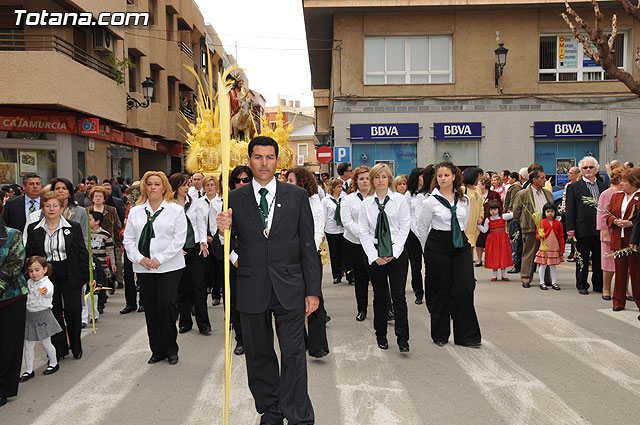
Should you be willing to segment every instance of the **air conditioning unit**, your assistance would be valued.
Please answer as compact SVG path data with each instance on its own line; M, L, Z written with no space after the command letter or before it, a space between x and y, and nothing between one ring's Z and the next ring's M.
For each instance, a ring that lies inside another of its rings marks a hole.
M95 28L93 32L93 48L95 51L107 54L113 53L113 39L111 34L106 30L102 28Z

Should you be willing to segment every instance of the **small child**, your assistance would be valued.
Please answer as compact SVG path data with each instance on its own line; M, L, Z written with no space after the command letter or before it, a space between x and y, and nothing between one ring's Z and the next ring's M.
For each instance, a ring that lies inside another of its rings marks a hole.
M489 202L488 209L490 215L482 224L482 219L478 220L477 226L480 231L484 233L489 232L486 240L485 253L485 268L492 269L493 273L492 281L498 281L498 269L501 269L501 281L510 281L506 274L506 268L513 266L511 246L510 239L505 230L506 221L513 218L513 213L508 213L502 214L501 209L501 204L494 200Z
M535 237L541 242L541 246L535 256L534 262L539 265L540 289L547 290L548 288L544 282L544 278L547 266L549 268L552 281L552 287L555 291L561 289L556 282L556 265L562 263L565 244L563 233L563 227L559 220L556 219L557 211L553 203L546 203L543 208L543 213L545 217L541 222Z
M116 272L115 252L112 238L109 232L101 228L101 226L104 216L102 213L95 211L90 211L91 242L93 255L98 259L104 268L104 272L107 277L107 282L111 275L110 271L114 273ZM107 299L107 295L105 291L98 291L98 312L102 315ZM112 288L110 295L114 293Z
M29 276L28 284L27 307L25 329L24 355L25 363L25 371L19 379L20 382L25 382L34 377L34 353L36 341L40 341L48 357L48 365L42 374L49 375L59 370L56 351L51 341L51 336L60 333L62 329L52 313L52 299L55 288L49 278L51 268L44 257L32 256L27 261L27 269Z

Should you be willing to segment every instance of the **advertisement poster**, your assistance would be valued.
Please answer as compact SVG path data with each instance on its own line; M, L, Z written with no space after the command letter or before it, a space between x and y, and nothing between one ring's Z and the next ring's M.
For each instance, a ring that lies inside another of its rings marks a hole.
M395 161L393 160L376 160L375 163L376 165L381 163L386 165L390 168L392 175L395 175Z
M0 184L13 184L17 182L16 175L16 163L0 163Z
M570 168L575 166L575 159L570 158L572 159L557 158L556 161L556 174L568 174Z
M574 69L578 68L578 40L571 36L558 36L558 69Z
M32 151L20 151L19 155L20 171L22 175L32 172L37 172L37 156L36 152Z

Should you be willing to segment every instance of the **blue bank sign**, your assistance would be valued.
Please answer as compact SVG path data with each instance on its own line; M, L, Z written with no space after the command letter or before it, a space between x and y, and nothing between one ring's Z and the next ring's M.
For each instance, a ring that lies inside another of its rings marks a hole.
M478 122L469 122L467 123L434 123L434 140L458 140L462 139L469 140L482 140L482 123Z
M419 138L419 125L416 123L400 123L396 124L352 124L350 127L350 138L352 142L375 141L417 141Z
M534 139L554 139L569 138L573 139L580 138L599 138L603 136L603 121L576 121L554 122L543 121L545 122L534 122Z

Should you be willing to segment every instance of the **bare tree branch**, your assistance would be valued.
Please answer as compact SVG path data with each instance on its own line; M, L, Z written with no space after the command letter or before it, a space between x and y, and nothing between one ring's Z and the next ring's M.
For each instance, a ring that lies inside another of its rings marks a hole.
M637 6L630 1L632 0L618 0L618 1L623 7L627 13L637 20L640 21L640 1Z

